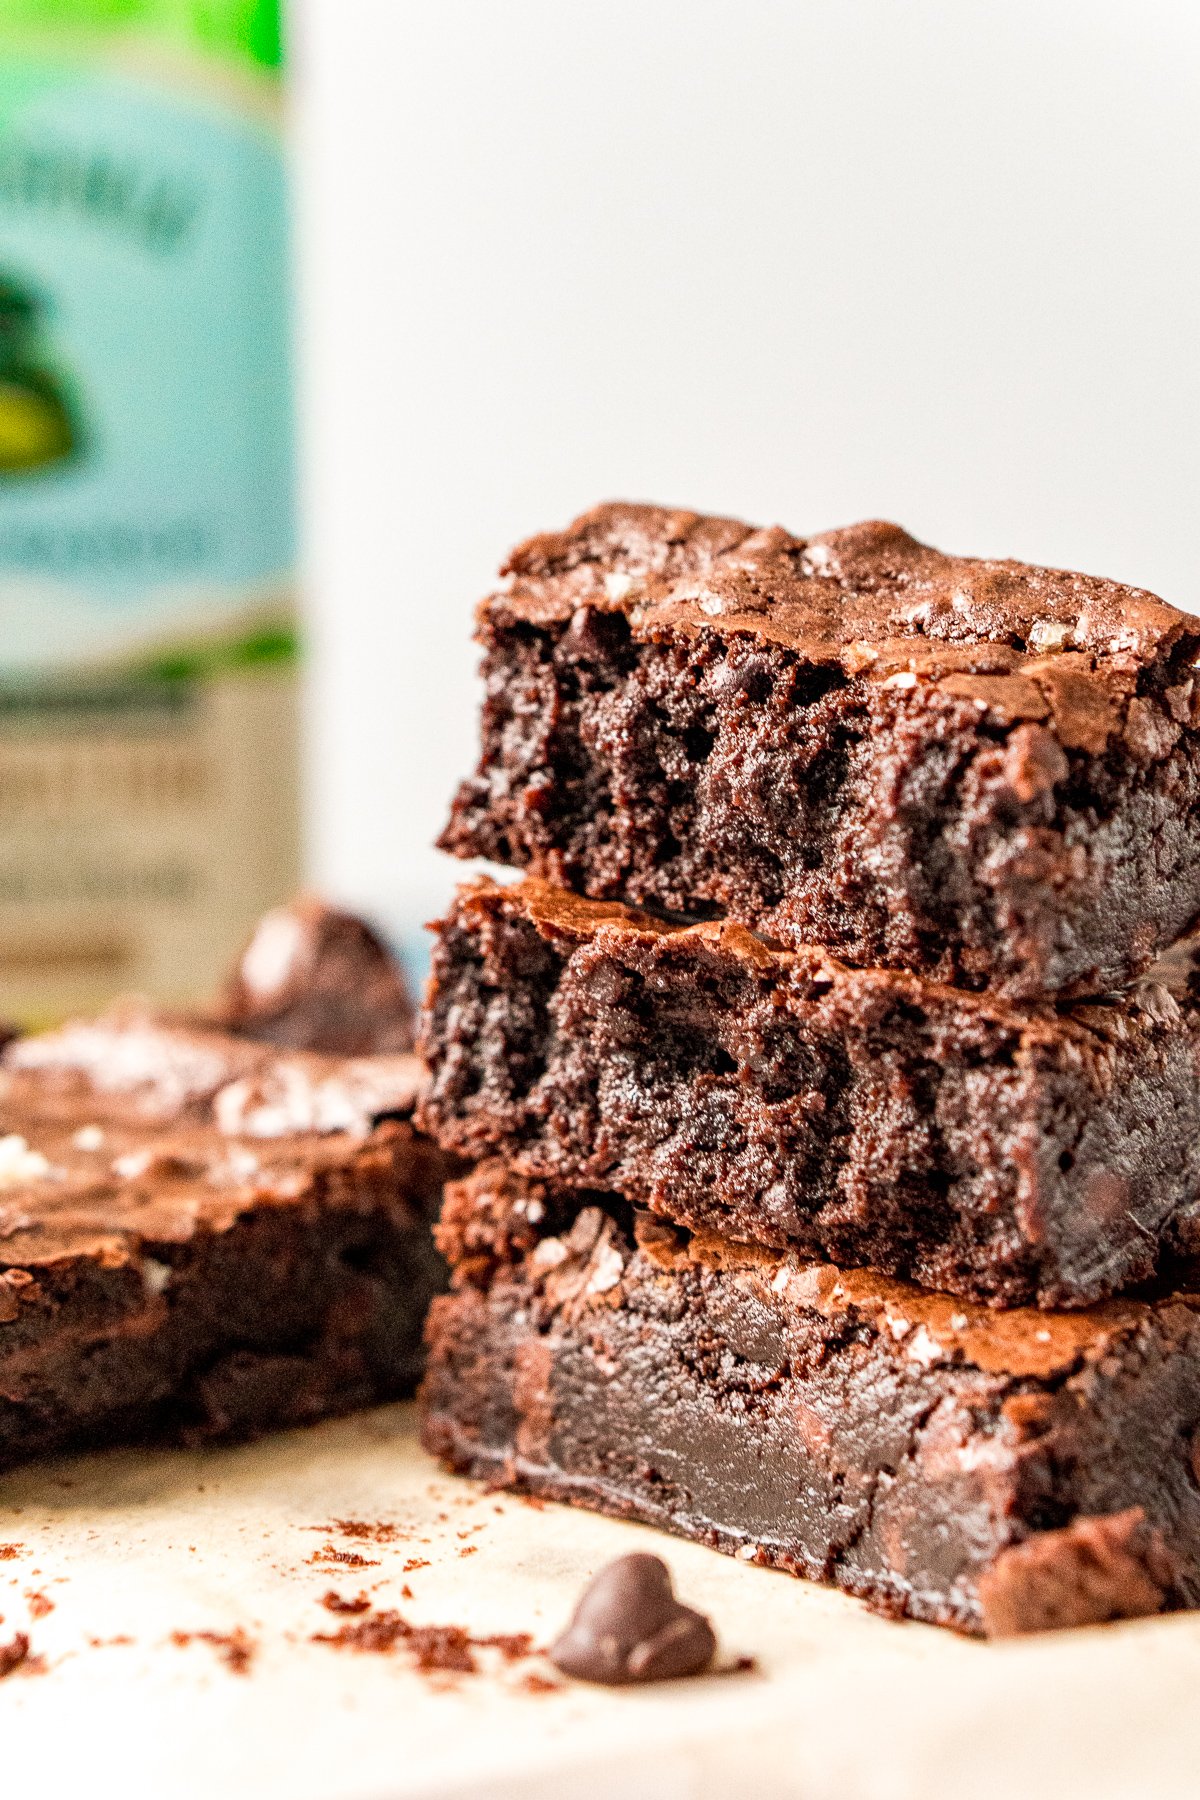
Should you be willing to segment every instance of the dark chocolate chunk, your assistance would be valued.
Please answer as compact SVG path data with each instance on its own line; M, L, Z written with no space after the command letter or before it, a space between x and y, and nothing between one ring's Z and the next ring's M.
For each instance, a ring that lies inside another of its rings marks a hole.
M717 1643L709 1620L675 1598L669 1567L655 1555L636 1553L619 1558L600 1571L585 1590L568 1628L550 1650L550 1659L563 1672L578 1679L608 1685L627 1685L697 1675L710 1667Z
M243 1036L285 1048L349 1055L405 1052L412 1048L414 1008L402 974L385 944L362 920L313 896L303 896L265 915L259 923L218 1004L214 1021Z

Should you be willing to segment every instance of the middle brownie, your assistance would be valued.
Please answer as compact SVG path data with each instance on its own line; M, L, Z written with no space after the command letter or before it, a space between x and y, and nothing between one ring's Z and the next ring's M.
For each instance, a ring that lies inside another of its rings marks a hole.
M1125 995L1065 1007L1009 1004L890 971L849 969L819 949L777 950L732 922L673 927L617 904L586 901L533 879L504 887L485 880L464 887L439 930L421 1044L434 1077L419 1122L444 1148L474 1159L500 1155L519 1173L574 1188L604 1189L681 1224L771 1246L794 1246L997 1305L1081 1306L1148 1278L1175 1254L1200 1251L1200 1007L1193 996L1190 947L1181 947Z

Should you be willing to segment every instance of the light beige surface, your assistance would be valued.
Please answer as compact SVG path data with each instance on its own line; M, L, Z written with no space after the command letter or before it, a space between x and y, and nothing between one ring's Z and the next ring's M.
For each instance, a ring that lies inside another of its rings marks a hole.
M618 1523L496 1496L441 1476L415 1446L410 1408L397 1407L235 1452L119 1454L39 1467L0 1480L0 1541L20 1548L0 1561L0 1643L26 1629L48 1669L0 1682L0 1758L6 1795L29 1779L32 1794L156 1800L400 1800L400 1796L621 1797L686 1800L739 1794L837 1800L987 1796L1176 1796L1200 1790L1200 1621L1184 1617L994 1647L879 1620L843 1597ZM415 1623L459 1624L482 1633L530 1631L546 1642L594 1568L632 1546L663 1550L685 1598L713 1614L725 1654L754 1653L762 1672L616 1694L577 1686L530 1694L521 1683L539 1664L483 1655L480 1674L437 1680L416 1672L407 1653L357 1654L311 1641L343 1624L319 1604L329 1588L398 1608ZM241 1629L257 1646L248 1674L231 1673L210 1642L172 1643L172 1633ZM396 1534L383 1545L351 1537L335 1521L389 1522ZM374 1560L364 1570L327 1563L326 1546ZM44 1592L55 1610L31 1620L27 1593Z

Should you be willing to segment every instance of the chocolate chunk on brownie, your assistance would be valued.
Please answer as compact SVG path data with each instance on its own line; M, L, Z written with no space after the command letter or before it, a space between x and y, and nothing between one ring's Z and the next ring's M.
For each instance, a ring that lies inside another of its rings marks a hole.
M426 1308L445 1276L430 1230L439 1202L445 1160L413 1128L410 1115L424 1074L415 1056L344 1058L277 1051L223 1032L168 1026L129 1008L98 1021L15 1042L0 1056L0 1466L54 1449L157 1437L235 1437L411 1392L422 1365L421 1332Z
M1109 581L1010 562L943 556L890 524L868 523L809 538L681 511L615 503L518 547L478 618L486 684L480 768L458 793L442 847L511 864L585 894L693 917L727 915L784 944L822 943L855 964L904 968L1018 997L1098 992L1133 978L1200 913L1200 624L1148 593Z
M988 1636L1090 1623L1200 1604L1200 1315L1200 1300L1185 1292L1071 1313L995 1312L873 1274L674 1228L602 1195L575 1201L488 1164L448 1190L443 1244L459 1261L453 1293L435 1302L428 1327L430 1362L423 1390L425 1445L453 1468L491 1482L652 1524L753 1561L840 1586L885 1611Z
M733 922L676 927L612 903L585 901L530 878L507 888L485 881L462 889L436 940L422 1045L433 1075L420 1121L445 1147L473 1160L499 1155L518 1171L568 1187L609 1190L685 1225L880 1269L995 1304L1081 1305L1151 1277L1164 1258L1200 1250L1200 1015L1183 946L1120 997L1058 1008L967 993L904 972L851 969L818 949L774 950Z
M348 1056L400 1053L413 1049L414 1008L402 972L387 947L363 920L309 894L264 914L211 1014L211 1021L238 1034L289 1049L315 1050Z

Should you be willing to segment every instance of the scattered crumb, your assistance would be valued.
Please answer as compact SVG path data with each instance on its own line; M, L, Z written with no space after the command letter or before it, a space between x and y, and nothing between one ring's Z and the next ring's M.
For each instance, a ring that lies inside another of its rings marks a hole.
M460 1626L413 1626L396 1611L385 1610L331 1633L314 1634L312 1641L358 1652L386 1654L403 1644L422 1674L471 1674L479 1672L475 1649L497 1649L507 1662L534 1654L530 1633L475 1636Z
M465 1545L460 1549L458 1553L460 1557L465 1557L478 1553L478 1545Z
M522 1677L519 1686L526 1692L538 1694L562 1691L564 1684L549 1678L535 1671L529 1671Z
M258 1646L240 1626L226 1634L213 1631L172 1632L170 1641L178 1647L186 1647L194 1642L202 1642L212 1645L217 1651L220 1659L231 1672L240 1675L248 1674Z
M42 1590L28 1590L25 1596L29 1611L32 1618L41 1618L54 1611L54 1603Z
M322 1598L320 1604L331 1613L357 1615L371 1611L371 1602L369 1597L364 1591L351 1598L341 1596L335 1590L330 1590Z
M0 1645L0 1679L6 1678L19 1670L26 1674L45 1673L44 1659L31 1653L30 1639L27 1634L18 1632L8 1643Z
M331 1562L344 1567L363 1568L380 1566L378 1560L368 1559L354 1552L341 1551L331 1544L327 1544L307 1559L309 1564L322 1564Z
M429 1559L418 1557L411 1557L405 1563L402 1568L402 1573L407 1574L419 1569L431 1567Z
M91 1636L87 1639L88 1647L96 1649L108 1647L119 1647L132 1645L135 1640L127 1634L120 1634L106 1638Z
M414 1597L412 1588L408 1583L404 1583L400 1590L402 1597L409 1599Z
M377 1543L390 1543L403 1535L398 1525L384 1521L374 1522L339 1518L326 1525L307 1528L328 1536L337 1535Z
M7 1561L14 1560L25 1554L25 1547L18 1543L0 1543L0 1561Z
M493 1647L499 1650L507 1662L517 1660L534 1653L532 1635L527 1633L495 1634L488 1637L475 1639L476 1643L483 1647Z
M727 1664L720 1665L710 1670L710 1674L718 1676L730 1676L758 1672L759 1665L756 1658L751 1655L740 1655Z

